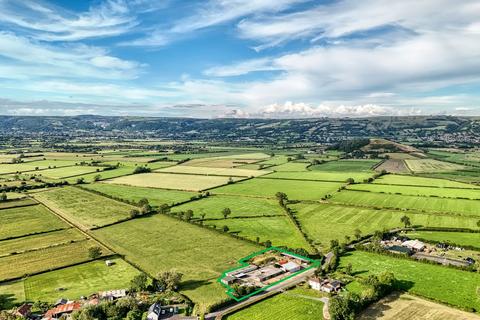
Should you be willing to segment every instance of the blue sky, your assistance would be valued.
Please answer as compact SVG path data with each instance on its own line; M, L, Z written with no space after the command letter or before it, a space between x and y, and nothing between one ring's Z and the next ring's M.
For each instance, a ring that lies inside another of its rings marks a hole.
M141 0L67 1L0 0L0 114L57 115L98 114L203 117L257 117L280 118L435 114L480 115L480 1L426 0L318 1L296 0L163 0L153 1Z

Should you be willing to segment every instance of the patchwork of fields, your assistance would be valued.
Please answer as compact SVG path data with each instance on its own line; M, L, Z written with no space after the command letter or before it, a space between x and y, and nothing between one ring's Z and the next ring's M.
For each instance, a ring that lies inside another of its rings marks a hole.
M145 173L143 174L131 175L112 179L104 182L108 183L128 185L132 186L156 188L171 189L190 191L200 191L216 187L222 185L226 185L230 181L237 181L243 179L239 177L209 176L181 174L165 173Z

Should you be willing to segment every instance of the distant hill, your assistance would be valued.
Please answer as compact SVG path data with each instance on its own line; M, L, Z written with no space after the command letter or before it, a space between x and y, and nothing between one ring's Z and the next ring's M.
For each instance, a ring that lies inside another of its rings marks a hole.
M152 137L170 139L220 141L230 141L252 143L333 143L353 138L370 138L381 137L389 140L406 141L416 146L440 146L445 142L460 145L478 145L480 141L480 118L445 116L376 117L368 118L350 118L334 119L330 118L310 119L210 119L130 117L121 117L86 115L69 117L0 116L0 135L14 137L61 136L61 137L108 136L124 138L135 137ZM381 140L373 141L370 147L383 144ZM399 149L406 148L399 145L392 145Z

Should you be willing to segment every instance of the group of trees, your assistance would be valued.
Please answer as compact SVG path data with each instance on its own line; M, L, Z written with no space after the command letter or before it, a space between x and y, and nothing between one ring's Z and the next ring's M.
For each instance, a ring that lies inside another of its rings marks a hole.
M139 166L135 167L135 168L133 172L133 174L146 173L147 173L151 172L151 168L144 166Z
M0 195L0 202L8 201L7 200L8 198L6 193L4 192L3 191Z
M329 302L329 312L332 320L353 320L358 312L370 304L378 300L392 292L397 288L397 281L392 272L385 272L378 275L370 275L367 277L359 280L365 288L360 295L348 292L345 294L332 297Z
M140 210L138 209L132 209L130 212L130 217L133 218L151 213L153 210L152 206L149 203L148 199L144 198L143 198L139 200L137 204L140 208ZM165 210L165 208L162 209Z
M73 320L108 320L115 319L137 320L141 320L145 311L147 311L148 305L138 304L135 298L128 296L114 301L102 302L97 305L90 305L85 307L80 310L73 313L72 317Z
M155 292L161 292L168 291L175 292L179 289L183 274L176 271L177 270L171 270L159 273L150 283L149 278L145 273L140 273L133 278L130 283L130 292L142 292L146 291Z

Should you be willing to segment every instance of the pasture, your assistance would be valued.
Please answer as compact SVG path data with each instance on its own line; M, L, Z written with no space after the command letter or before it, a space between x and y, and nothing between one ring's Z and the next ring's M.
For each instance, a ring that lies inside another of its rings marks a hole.
M88 248L99 245L91 240L85 240L72 243L58 245L33 251L28 251L23 253L1 257L0 260L0 281L21 277L27 275L49 270L81 262L90 260L88 253ZM104 247L103 254L109 253Z
M293 289L274 296L246 308L226 317L227 320L249 320L253 319L272 320L284 319L307 320L319 320L323 319L323 303L315 298L311 298L305 295L304 292L298 289Z
M274 246L287 246L291 248L303 248L309 251L310 247L303 237L290 220L285 216L281 216L277 217L250 218L238 219L240 218L221 220L214 220L206 221L206 225L215 225L219 230L224 226L228 226L230 232L249 239L255 241L258 237L260 242L264 242L270 240Z
M355 229L359 229L363 235L370 234L377 230L390 229L403 226L400 219L405 213L403 212L391 210L378 210L367 208L360 208L329 204L311 203L300 203L289 205L294 211L302 226L304 231L313 239L326 248L330 241L336 239L340 241L344 241L344 237L348 236L354 241L354 233ZM457 227L474 228L476 224L477 219L458 216L412 213L407 213L413 225L418 225L434 227Z
M136 202L144 198L148 199L150 204L154 206L159 206L163 204L171 205L177 203L183 202L188 200L192 197L198 195L198 193L194 192L160 189L141 187L136 187L124 185L120 185L101 183L95 183L93 184L88 184L81 186L83 188L100 192L107 195Z
M399 159L388 159L375 168L376 172L380 172L384 170L387 172L394 173L410 173L410 171L403 160Z
M289 162L271 167L267 169L272 170L279 172L300 172L307 171L307 167L311 164L308 162L296 162L290 161L292 162Z
M110 259L108 259L115 263L111 266L105 266L105 260L98 260L30 277L24 280L25 296L28 300L33 301L41 300L42 301L55 302L60 296L69 299L77 299L81 296L85 296L105 290L128 288L130 281L135 275L139 274L138 270L119 258ZM63 288L60 294L58 288Z
M405 186L391 185L367 184L357 184L353 185L349 185L348 188L350 190L355 190L372 192L392 194L399 194L417 196L430 196L452 198L457 198L480 199L480 189L462 189L450 188L428 187Z
M469 183L474 184L478 186L480 183L480 170L476 169L468 170L459 170L451 172L434 173L420 174L423 176L433 178L446 179L453 180L465 183Z
M407 166L411 171L415 173L436 172L446 172L450 171L461 170L465 168L464 166L452 163L446 162L441 161L433 159L417 159L413 160L408 158L405 162Z
M269 173L272 171L251 170L247 169L229 168L200 167L196 166L177 165L179 166L174 166L157 170L155 172L176 173L187 174L208 175L221 176L225 176L250 177L254 177L264 175Z
M409 320L413 319L432 320L480 320L480 316L453 308L408 294L392 294L368 307L358 318L360 320L372 320L376 319L381 320Z
M68 227L64 222L59 219L51 212L42 205L32 205L34 206L12 208L0 210L0 216L1 220L0 229L0 239L5 239L13 237L17 237L30 234L66 228Z
M80 240L85 239L85 236L75 229L64 229L61 230L34 235L29 236L18 239L4 240L0 242L0 257L5 255L21 253L21 252L39 249L49 247L55 245L61 244L65 244L71 241L76 241Z
M459 199L409 196L407 195L385 194L370 192L352 191L347 190L334 194L330 201L332 202L355 205L381 208L402 209L407 209L415 211L422 211L436 213L449 213L475 217L480 217L480 201Z
M52 210L61 215L68 220L84 228L90 228L104 225L128 218L131 210L133 206L101 196L92 193L75 187L66 187L62 188L51 189L47 191L34 194L35 199L43 203Z
M347 172L367 171L371 171L373 166L377 164L380 160L338 160L336 161L332 161L317 165L311 166L310 169L313 170L340 172L348 171Z
M204 309L211 304L227 298L223 287L215 281L224 270L235 267L238 259L258 250L259 247L201 227L192 225L164 215L153 216L136 219L112 226L96 230L93 233L110 246L117 252L125 255L127 260L134 262L151 275L174 268L185 274L181 288L181 292L185 294L200 305Z
M200 218L201 214L205 214L205 219L223 219L222 209L228 208L232 211L228 218L237 217L262 216L265 215L276 215L283 216L284 214L282 209L276 200L257 198L242 197L223 195L213 195L206 198L171 208L172 212L192 210L194 214L194 218Z
M64 167L52 169L43 170L36 174L47 178L56 179L60 179L69 177L82 175L92 173L97 173L103 170L103 167L87 166L71 166L69 167Z
M359 172L337 172L315 171L307 171L303 172L276 172L268 175L263 178L289 179L302 180L312 180L325 181L342 182L346 182L347 179L352 178L357 182L360 182L373 176L373 173Z
M218 188L211 190L212 193L217 194L248 195L246 196L275 198L275 194L278 192L284 192L292 200L319 200L326 195L334 192L342 185L341 183L313 181L291 180L256 178L253 179Z
M229 181L230 177L216 176L191 175L185 174L161 173L145 173L143 174L138 174L115 178L110 180L105 181L105 183L119 184L142 187L158 188L191 191L200 191L222 185L227 184ZM237 181L243 179L238 177L231 177L232 181Z
M19 172L33 172L40 173L44 169L67 166L73 166L77 163L76 161L60 160L41 160L37 161L34 161L15 164L2 164L0 167L0 174L14 173Z
M451 162L453 162L464 165L480 166L480 152L455 152L436 150L431 150L427 153L434 158Z
M24 194L18 194L18 197L12 197L12 193L7 193L7 195L8 199L12 199L12 200L0 202L0 209L5 209L19 207L28 206L37 204L38 203L34 200L30 198L20 198L20 195L25 196Z
M423 231L419 230L414 232L408 232L408 237L415 238L420 238L426 241L440 242L447 243L452 243L456 245L464 246L468 246L475 247L480 249L480 233L456 232L429 231Z
M443 179L440 179L424 177L415 176L407 175L398 175L388 174L390 175L385 175L378 178L373 182L376 184L384 184L401 185L416 186L439 187L464 188L479 188L470 184Z
M463 308L480 310L480 301L478 298L477 289L480 282L480 274L472 272L459 270L438 265L434 265L405 259L396 258L368 252L356 251L341 257L340 262L340 267L344 267L351 263L353 268L353 272L363 276L370 274L377 274L385 271L389 271L393 273L397 279L401 281L401 288L410 293Z

